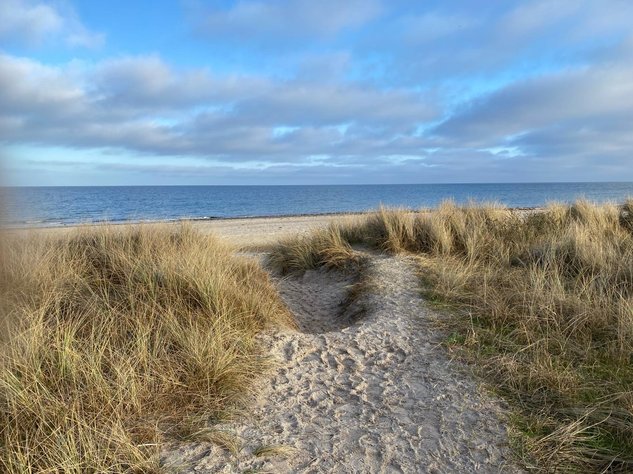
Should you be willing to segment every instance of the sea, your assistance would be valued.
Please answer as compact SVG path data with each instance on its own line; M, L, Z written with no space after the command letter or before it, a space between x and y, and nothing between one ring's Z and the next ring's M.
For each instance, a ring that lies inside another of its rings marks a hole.
M550 202L569 203L581 198L596 202L622 202L628 197L633 197L633 183L629 182L601 183L530 183L359 185L219 186L127 186L103 187L0 187L1 225L13 227L48 227L105 222L117 223L151 221L196 220L266 216L309 215L366 211L384 206L414 209L435 207L443 201L452 200L459 204L493 202L516 208L541 207Z

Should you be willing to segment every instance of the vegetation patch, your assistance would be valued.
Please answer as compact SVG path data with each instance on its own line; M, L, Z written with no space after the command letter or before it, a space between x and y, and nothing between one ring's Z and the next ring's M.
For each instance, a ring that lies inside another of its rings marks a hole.
M253 384L269 363L254 337L262 330L276 326L294 326L292 318L266 275L255 262L237 257L215 237L201 235L186 226L87 229L59 237L3 238L0 277L0 472L144 472L160 470L159 453L163 441L197 436L211 421L222 419L249 398ZM230 450L238 449L229 437L212 437Z
M336 224L314 236L301 237L300 245L278 247L271 258L279 266L297 270L315 266L342 265L353 244L363 244L386 252L414 254L419 263L422 288L435 305L451 309L446 322L450 335L447 343L475 362L494 390L514 406L514 427L522 433L519 452L525 453L526 465L553 471L631 472L633 468L633 224L633 199L622 205L597 205L581 200L570 206L554 204L539 212L516 212L497 205L472 205L459 207L448 201L431 213L384 209L348 225Z

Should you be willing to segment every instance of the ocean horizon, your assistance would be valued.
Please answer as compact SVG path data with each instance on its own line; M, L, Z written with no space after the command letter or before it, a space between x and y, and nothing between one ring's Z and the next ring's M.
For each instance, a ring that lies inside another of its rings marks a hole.
M152 221L196 220L230 218L330 214L368 211L383 206L414 209L435 207L443 201L452 200L459 204L474 202L496 202L509 207L522 208L541 207L550 202L570 203L578 199L585 199L595 202L621 202L633 195L633 182L573 183L499 183L328 185L224 185L103 186L2 187L0 193L3 208L2 225L13 227L49 227L106 222L117 223Z

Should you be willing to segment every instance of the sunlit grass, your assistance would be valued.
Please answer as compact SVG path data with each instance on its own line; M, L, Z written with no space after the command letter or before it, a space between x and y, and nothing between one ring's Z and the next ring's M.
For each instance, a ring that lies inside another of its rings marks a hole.
M100 228L74 232L62 237L11 238L3 244L0 271L0 472L144 472L160 470L158 453L164 440L192 437L245 402L256 379L269 364L253 337L266 327L292 325L292 319L266 275L255 262L233 256L230 250L213 237L200 235L187 226L177 227ZM223 438L226 448L237 449L228 437Z
M475 362L494 390L513 404L515 427L523 434L518 445L526 460L548 470L581 471L633 471L633 199L622 205L595 205L581 200L570 206L554 204L539 212L520 213L495 205L459 207L447 201L432 213L383 209L353 224L335 225L315 235L287 241L274 250L270 260L283 270L298 270L324 265L344 266L344 257L355 243L393 253L407 253L417 258L424 297L446 309L447 343ZM337 256L332 263L328 255Z

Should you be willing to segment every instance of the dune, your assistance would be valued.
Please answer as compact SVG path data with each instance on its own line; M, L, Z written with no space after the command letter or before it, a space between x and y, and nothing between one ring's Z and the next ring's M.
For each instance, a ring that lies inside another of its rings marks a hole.
M383 210L371 215L305 216L200 221L187 224L188 247L173 238L171 224L162 223L149 242L170 252L152 252L132 244L121 247L122 269L151 289L164 287L167 269L179 284L174 294L213 320L219 307L231 310L225 316L240 319L246 307L258 319L260 304L274 309L269 318L281 323L253 327L248 337L253 365L240 387L240 403L209 418L207 409L195 420L196 428L185 436L169 436L169 428L158 433L149 462L168 472L438 472L521 472L526 465L548 468L585 466L589 472L630 467L627 384L631 366L617 363L630 355L630 317L631 203L599 207L581 200L572 206L553 205L537 213L494 207L457 207L449 202L433 213L414 214L400 210ZM203 265L186 280L183 271L200 259L224 274L222 292L206 284L208 268ZM239 338L217 345L217 353L195 344L192 359L206 354L217 363L226 347L239 349L244 343ZM125 284L104 274L92 283L114 285L122 296L134 289L134 301L145 287ZM76 228L10 230L31 235L71 235ZM214 234L229 243L218 262L206 254L221 243L206 234ZM264 299L255 296L243 277L250 275L262 284ZM71 249L80 255L86 241L71 239ZM554 326L542 314L578 324ZM191 300L187 285L208 292ZM149 231L160 224L146 223L134 228ZM588 336L602 341L600 345L585 345ZM552 347L529 343L538 336ZM183 249L189 253L189 265L182 266ZM586 320L587 307L595 308L593 320ZM551 364L566 357L565 369ZM146 272L149 267L160 264L165 270ZM90 226L82 226L83 236L91 236ZM566 285L553 287L548 282L561 280ZM224 378L220 365L215 382ZM593 371L587 371L587 361L594 361ZM123 243L138 240L133 233ZM556 352L565 344L570 350ZM57 267L48 265L52 276Z
M262 381L252 412L235 422L216 425L213 429L231 439L234 449L227 449L226 443L196 443L175 448L164 454L163 462L183 472L377 472L521 472L513 460L503 419L503 406L500 401L482 393L466 366L451 359L441 344L442 333L433 322L438 316L419 296L415 263L408 258L368 254L361 283L348 272L311 270L300 276L275 277L275 282L283 299L297 319L299 329L266 334L259 339L277 361L276 370Z

